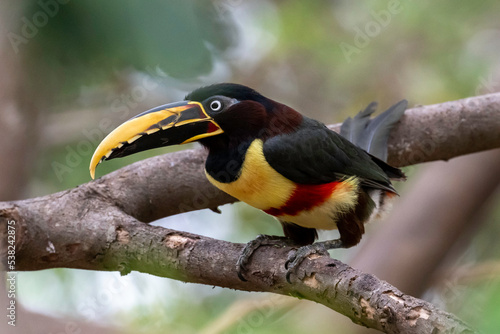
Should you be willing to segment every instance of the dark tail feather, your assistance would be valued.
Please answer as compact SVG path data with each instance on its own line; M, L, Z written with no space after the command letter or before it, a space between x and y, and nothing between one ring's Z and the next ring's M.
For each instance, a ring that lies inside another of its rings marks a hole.
M363 135L365 129L370 121L370 117L375 111L377 107L377 102L372 102L363 110L358 113L354 118L348 117L342 124L340 131L340 135L347 139L352 143L356 144Z
M402 100L391 107L377 117L370 119L371 114L375 111L377 104L373 102L364 110L360 112L353 118L349 118L344 121L342 125L340 134L356 145L362 148L374 156L383 161L387 161L387 144L390 132L395 123L398 122L406 109L408 104L407 100Z

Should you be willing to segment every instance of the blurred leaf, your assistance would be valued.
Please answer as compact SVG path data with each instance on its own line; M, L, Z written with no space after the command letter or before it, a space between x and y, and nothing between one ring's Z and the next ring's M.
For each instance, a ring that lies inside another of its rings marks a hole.
M96 78L105 78L114 72L127 67L133 67L139 70L158 66L171 77L192 78L211 72L214 52L222 53L234 44L236 38L231 17L210 2L201 2L174 0L156 0L145 3L131 0L88 1L71 1L66 4L48 1L30 1L25 12L25 17L39 31L28 42L29 57L34 67L50 69L50 74L66 81L75 81L79 84L84 80L96 80ZM49 17L46 24L42 24L44 15ZM19 32L27 21L20 21ZM19 45L22 52L23 45Z

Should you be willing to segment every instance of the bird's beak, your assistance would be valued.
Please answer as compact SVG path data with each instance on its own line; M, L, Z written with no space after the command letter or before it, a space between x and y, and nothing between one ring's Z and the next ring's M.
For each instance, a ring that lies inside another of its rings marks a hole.
M157 107L142 113L127 121L108 134L96 149L92 157L89 168L92 179L95 179L95 168L101 161L125 156L149 149L165 146L188 143L194 141L207 137L223 133L220 127L206 112L201 103L190 101L183 101Z

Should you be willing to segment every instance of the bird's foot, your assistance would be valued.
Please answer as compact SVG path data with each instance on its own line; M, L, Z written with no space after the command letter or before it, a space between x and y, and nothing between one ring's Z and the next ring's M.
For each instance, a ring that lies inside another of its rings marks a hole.
M336 248L343 248L342 242L339 238L335 240L331 240L320 242L315 243L310 245L302 246L289 256L285 264L285 268L287 269L286 278L287 282L291 283L290 277L292 273L295 274L297 270L299 265L304 261L304 259L313 254L329 255L328 250Z
M244 272L246 272L249 261L253 254L259 247L264 246L281 246L290 245L290 239L286 237L278 236L262 235L258 235L257 238L247 243L243 249L240 255L236 264L236 268L238 276L242 281L248 281L244 276Z

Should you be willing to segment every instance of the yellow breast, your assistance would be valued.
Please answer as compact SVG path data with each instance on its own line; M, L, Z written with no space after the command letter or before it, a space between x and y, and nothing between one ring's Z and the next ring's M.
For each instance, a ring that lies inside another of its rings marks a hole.
M275 216L281 220L294 223L303 227L324 229L328 230L337 228L336 223L340 215L353 209L357 202L358 186L358 180L354 177L343 180L337 184L331 194L316 205L311 205L305 198L306 204L297 202L297 197L306 196L300 192L300 186L280 174L269 165L264 156L262 140L258 139L252 142L245 155L240 174L235 181L228 183L219 182L206 173L207 179L219 189L248 204ZM304 209L292 214L287 214L287 210L293 205L293 209L306 205Z
M266 160L263 153L263 141L259 139L255 139L251 144L246 153L239 177L234 181L230 183L225 183L219 182L206 173L208 180L218 188L234 197L259 209L264 210L273 207L279 208L284 205L295 189L295 184L281 175L270 166Z

